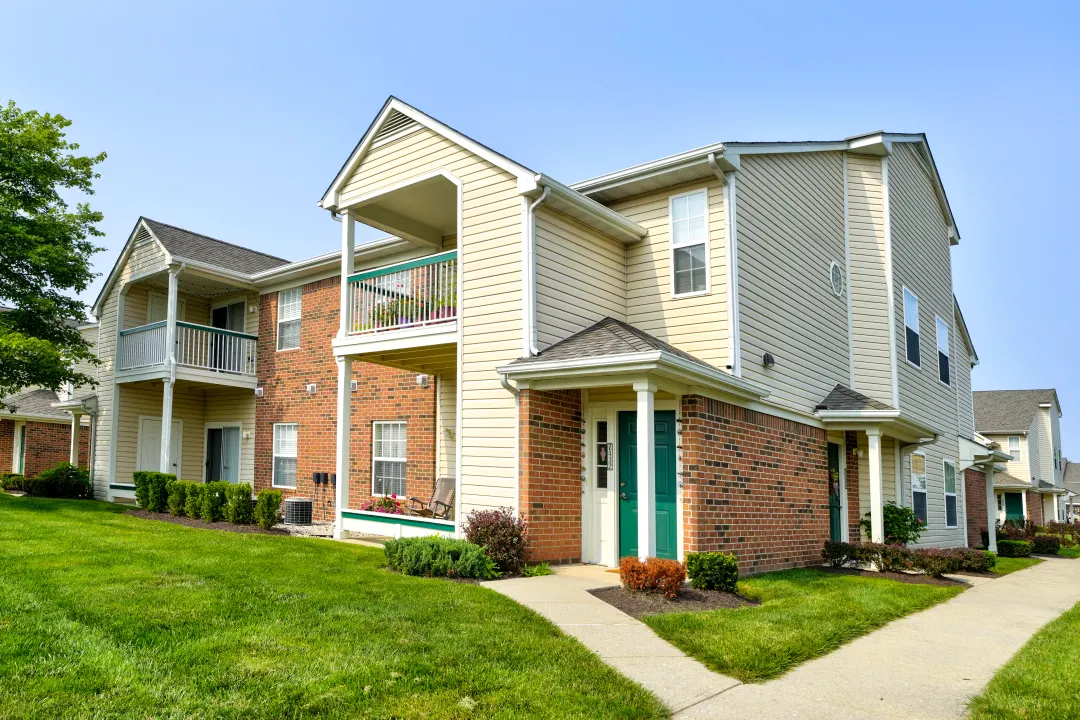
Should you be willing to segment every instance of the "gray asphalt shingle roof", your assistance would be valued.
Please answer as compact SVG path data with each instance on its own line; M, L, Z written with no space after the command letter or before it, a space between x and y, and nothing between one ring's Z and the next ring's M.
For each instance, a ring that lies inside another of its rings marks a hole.
M997 472L994 476L994 488L1016 488L1029 489L1033 487L1032 483L1021 479L1004 472Z
M636 353L660 351L674 355L707 368L716 369L711 365L628 324L610 317L606 317L598 322L550 346L534 356L515 360L511 365L517 365L564 360L595 358Z
M831 392L816 406L815 410L849 410L853 411L866 410L894 410L891 406L871 398L841 384L837 384Z
M1027 432L1040 404L1058 404L1056 390L1052 389L1028 390L973 391L973 400L977 431L981 433L1020 433Z
M175 257L202 262L249 275L284 265L289 264L287 260L219 240L144 217L143 220L169 253Z
M35 389L5 399L6 402L16 407L16 414L38 415L55 417L62 421L71 418L65 411L52 407L52 403L58 402L59 398L54 391L46 389Z

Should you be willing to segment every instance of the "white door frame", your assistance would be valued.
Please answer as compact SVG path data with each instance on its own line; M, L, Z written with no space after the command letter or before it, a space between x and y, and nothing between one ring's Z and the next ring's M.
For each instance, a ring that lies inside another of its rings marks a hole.
M237 470L237 481L241 483L242 459L243 455L242 446L244 438L243 435L243 425L242 421L220 421L216 422L205 422L202 438L204 448L203 455L202 481L207 483L207 475L206 470L209 459L208 454L209 450L209 446L207 442L208 429L222 429L232 427L237 428L240 432L240 443L238 447Z
M143 426L144 420L157 420L160 424L163 417L150 415L138 415L138 426L136 450L136 470L141 472L142 444ZM178 418L173 418L173 423L179 423L179 432L175 436L177 440L177 454L176 461L177 471L176 473L177 479L182 479L183 426L183 420Z

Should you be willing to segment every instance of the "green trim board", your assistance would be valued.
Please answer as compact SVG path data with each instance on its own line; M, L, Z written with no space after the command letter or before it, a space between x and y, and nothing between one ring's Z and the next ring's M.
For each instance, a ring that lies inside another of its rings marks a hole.
M158 321L156 322L119 331L121 336L122 336L166 326L168 321Z
M178 327L183 327L198 330L204 330L216 334L231 336L257 341L258 336L220 328L218 328L179 321L175 322Z
M455 532L456 526L453 521L432 520L385 513L376 513L365 511L343 510L342 517L347 519L368 520L376 522L422 528L444 532Z
M393 273L446 261L456 259L457 255L457 250L452 250L446 252L428 256L396 265L380 269L362 272L352 275L347 278L347 282L356 282Z

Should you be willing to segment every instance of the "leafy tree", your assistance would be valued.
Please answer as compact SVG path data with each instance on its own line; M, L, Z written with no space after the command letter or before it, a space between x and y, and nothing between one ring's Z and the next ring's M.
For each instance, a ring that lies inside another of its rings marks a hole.
M100 176L94 168L107 157L103 152L95 156L78 156L79 144L67 142L65 130L72 122L62 116L21 110L12 101L0 109L0 304L6 306L0 317L0 397L7 397L35 385L57 390L69 382L77 386L94 384L94 378L75 371L74 364L81 361L97 362L90 345L79 333L75 324L86 320L86 304L68 295L84 292L94 276L90 263L91 255L102 250L89 239L104 235L96 226L103 218L84 201L71 207L64 196L76 191L93 195L92 181Z

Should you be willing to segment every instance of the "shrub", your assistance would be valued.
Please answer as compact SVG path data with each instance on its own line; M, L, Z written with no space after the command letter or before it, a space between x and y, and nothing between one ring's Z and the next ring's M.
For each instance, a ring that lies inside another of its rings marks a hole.
M483 547L485 552L495 563L503 573L517 574L525 564L528 544L528 529L527 522L518 516L509 508L501 508L497 510L472 511L467 517L464 529L466 539L471 543Z
M1000 538L1027 540L1034 536L1034 524L1028 522L1024 517L1012 520L1007 520L1003 523L997 524L996 538Z
M264 489L259 492L257 501L254 510L254 520L261 527L268 530L281 521L280 511L282 500L282 494L281 490Z
M1024 540L1010 539L1004 539L997 542L999 557L1028 557L1032 554L1033 548L1033 544Z
M841 567L853 559L851 552L853 544L849 543L829 540L825 541L822 552L822 559L833 567L837 568Z
M883 520L885 544L894 545L905 545L909 543L917 542L925 527L922 522L910 508L902 508L891 502L885 505L883 509ZM867 513L859 523L869 536L872 531L870 513Z
M1053 535L1061 538L1064 546L1066 538L1073 539L1080 531L1080 525L1072 523L1049 522L1043 527L1042 532L1049 535Z
M956 550L944 548L921 548L908 551L912 567L923 572L927 575L933 577L940 577L948 573L955 573L961 569L961 556Z
M952 551L956 553L960 561L960 570L976 572L986 572L993 568L996 563L996 555L988 551L965 548L956 548Z
M719 552L700 552L686 554L686 573L689 577L693 588L708 590L720 590L735 593L738 577L738 564L735 555Z
M218 522L224 519L226 506L226 497L230 484L223 481L214 481L205 484L201 499L200 516L204 521L209 523Z
M168 512L174 516L184 516L186 513L186 504L188 488L195 483L179 480L168 483L166 487Z
M533 565L527 565L522 568L521 575L524 577L530 577L547 576L553 574L548 562L544 561Z
M249 483L239 483L237 484L229 484L226 493L226 501L225 518L228 522L236 524L253 524L254 518L253 489Z
M674 599L682 592L686 576L686 570L682 563L673 560L650 557L643 562L631 555L620 560L620 578L625 588L636 591L662 594L669 599Z
M185 496L184 512L187 517L198 518L201 516L202 501L205 487L202 483L191 482L186 489Z
M17 473L2 473L0 476L0 489L7 491L25 491L25 477Z
M162 513L168 511L168 497L167 484L176 480L176 476L172 474L149 471L138 471L134 473L135 493L139 507L152 512Z
M1060 538L1050 535L1035 535L1032 542L1032 552L1038 554L1053 555L1057 555L1061 546L1061 542Z
M30 496L52 498L84 499L90 497L92 493L88 470L82 470L68 463L64 462L42 472L34 478L26 479L21 482L24 491Z
M911 555L913 551L909 550L901 545L881 545L879 551L879 567L882 571L897 572L905 572L913 569L913 564Z
M397 499L396 495L392 494L387 496L376 497L362 504L360 509L366 511L380 513L401 515L406 514L406 509L403 503Z
M481 547L462 539L449 539L436 536L390 540L384 546L384 551L389 567L404 574L413 576L462 578L486 580L499 576L493 560L485 554Z

